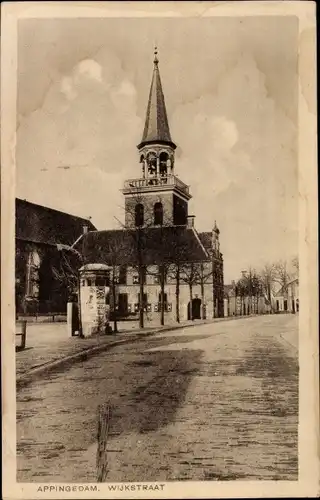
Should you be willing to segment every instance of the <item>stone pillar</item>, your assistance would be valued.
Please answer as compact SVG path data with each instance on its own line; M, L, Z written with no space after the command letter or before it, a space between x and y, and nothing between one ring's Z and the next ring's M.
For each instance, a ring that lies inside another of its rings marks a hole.
M82 333L83 337L89 337L109 333L110 329L109 321L110 313L110 293L109 280L110 268L103 264L87 264L80 269L80 303L81 311Z
M159 154L156 159L156 177L159 178L160 174L160 159Z

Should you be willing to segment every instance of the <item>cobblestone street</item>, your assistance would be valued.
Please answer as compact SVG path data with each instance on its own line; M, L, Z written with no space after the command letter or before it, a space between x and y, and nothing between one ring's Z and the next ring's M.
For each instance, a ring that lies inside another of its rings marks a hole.
M298 316L288 314L256 317L196 326L192 328L160 333L155 336L117 347L74 365L64 372L58 371L50 375L50 380L44 379L22 389L17 395L17 480L27 482L96 481L96 461L97 406L108 401L112 406L108 447L108 481L223 480L249 479L280 480L297 480L298 468L297 453L298 431Z

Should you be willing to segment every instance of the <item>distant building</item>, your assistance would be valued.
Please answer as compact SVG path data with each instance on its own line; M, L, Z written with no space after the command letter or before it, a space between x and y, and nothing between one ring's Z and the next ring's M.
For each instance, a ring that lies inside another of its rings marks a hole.
M294 313L299 312L299 279L297 278L290 282L285 286L282 287L275 295L273 299L275 312L281 313L289 312Z
M212 230L208 232L198 233L195 227L194 216L189 216L188 203L191 198L190 189L175 173L175 152L176 146L171 137L160 77L157 55L155 54L153 74L142 139L138 147L140 166L140 177L125 180L123 190L125 209L125 221L123 230L116 230L89 232L83 236L81 243L86 263L103 263L117 269L117 308L120 315L138 315L139 304L143 304L147 315L150 320L159 318L161 306L160 284L163 280L163 273L165 268L165 277L164 308L167 319L175 319L178 305L181 320L202 317L221 317L224 313L223 292L223 257L220 251L219 230L215 222ZM144 267L144 297L140 297L139 272L139 265Z
M59 282L54 275L54 269L59 267L61 255L57 248L57 244L72 245L85 230L95 230L93 224L88 220L17 198L15 207L16 231L15 237L16 241L15 276L16 292L16 313L29 313L66 312L66 308L68 293L66 283Z
M241 295L237 293L236 285L234 281L230 284L224 286L224 316L238 316L254 314L264 314L270 312L270 306L267 299L264 295L254 295L250 296L246 295Z

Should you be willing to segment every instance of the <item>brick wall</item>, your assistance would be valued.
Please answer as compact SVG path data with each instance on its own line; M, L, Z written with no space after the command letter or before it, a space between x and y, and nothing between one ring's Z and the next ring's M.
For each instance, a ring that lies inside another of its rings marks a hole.
M146 226L151 226L154 222L154 206L156 202L161 202L163 206L163 221L164 225L182 224L186 223L186 219L188 210L186 202L176 196L172 192L164 193L159 194L155 193L141 197L139 196L126 197L125 202L125 223L126 227L135 227L135 207L138 202L144 205L144 222ZM185 217L182 216L184 212Z

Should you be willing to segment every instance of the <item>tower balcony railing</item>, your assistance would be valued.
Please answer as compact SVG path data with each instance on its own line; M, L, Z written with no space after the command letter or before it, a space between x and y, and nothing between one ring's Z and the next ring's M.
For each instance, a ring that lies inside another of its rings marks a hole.
M187 195L189 195L189 186L183 183L180 179L173 175L168 175L166 176L152 177L126 180L124 183L124 190L147 188L159 187L170 186L174 186Z

